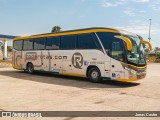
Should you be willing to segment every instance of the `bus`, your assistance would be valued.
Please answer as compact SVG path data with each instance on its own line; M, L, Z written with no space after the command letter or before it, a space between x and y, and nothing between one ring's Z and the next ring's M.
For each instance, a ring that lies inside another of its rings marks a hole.
M26 71L31 74L37 71L46 72L50 72L56 74L71 76L85 77L94 82L100 82L104 80L113 80L125 82L130 82L138 80L145 78L146 74L147 64L144 55L144 48L147 43L149 47L152 51L152 46L147 40L143 40L141 36L122 30L107 28L102 28L95 28L79 29L75 30L58 32L59 33L51 33L28 36L15 38L13 42L13 68L15 69L22 70Z

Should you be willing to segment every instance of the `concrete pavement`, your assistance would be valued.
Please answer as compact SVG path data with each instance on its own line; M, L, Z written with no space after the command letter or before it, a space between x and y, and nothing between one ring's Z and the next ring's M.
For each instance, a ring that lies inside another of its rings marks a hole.
M99 84L92 83L87 80L88 79L71 77L61 76L55 76L50 74L46 74L42 75L42 73L37 73L33 75L30 75L21 71L14 70L10 67L0 67L0 110L3 111L113 111L160 111L160 64L148 64L148 74L146 78L140 81L135 82L131 83L125 83L109 81ZM57 118L55 119L71 120L92 119L92 118L76 118ZM131 119L148 119L158 119L159 118L130 118ZM109 118L93 118L94 120L101 119L105 120ZM119 120L120 118L110 118L114 120L117 119ZM124 120L129 118L122 118ZM28 120L31 118L25 118ZM52 117L47 119L53 119Z

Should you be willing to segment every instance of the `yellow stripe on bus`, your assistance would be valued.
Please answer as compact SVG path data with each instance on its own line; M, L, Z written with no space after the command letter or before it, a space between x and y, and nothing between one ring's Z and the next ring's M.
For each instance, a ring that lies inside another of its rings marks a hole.
M18 70L22 70L22 68L18 66L13 66L13 68Z
M14 39L15 40L19 40L30 39L35 38L50 37L57 36L68 35L81 34L86 33L101 32L107 32L120 33L118 30L114 30L104 29L93 29L91 30L82 30L78 31L66 32L62 33L64 32L60 33L62 32L58 33L50 34L41 35L33 36L19 37Z
M146 68L147 66L146 65L142 67L138 67L134 65L129 64L122 62L120 63L130 66L137 68Z
M124 79L118 78L114 80L117 80L115 81L126 82L131 82L141 80L136 78L132 79Z
M86 75L85 74L81 74L69 73L65 72L67 73L63 73L63 75L71 76L82 77L86 77Z

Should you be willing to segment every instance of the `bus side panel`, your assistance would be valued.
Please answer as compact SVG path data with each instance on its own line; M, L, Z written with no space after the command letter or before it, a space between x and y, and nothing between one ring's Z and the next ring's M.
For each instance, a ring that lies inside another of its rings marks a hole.
M121 63L121 62L112 58L111 59L111 67L110 65L111 71L111 79L116 80L120 80L118 81L122 80L120 81L125 80L125 72L124 68Z
M51 58L49 54L49 51L47 50L43 50L42 52L42 56L45 56L43 57L42 66L42 70L45 71L50 71L50 63L49 65Z
M42 65L41 56L42 58L41 53L41 51L23 51L22 56L22 60L23 68L26 69L27 69L27 65L28 63L32 63L34 66L34 70L38 70L41 69Z
M62 62L63 66L63 73L64 75L68 75L75 76L84 77L86 76L84 67L83 66L83 57L81 53L76 50L65 50L67 51L63 51L62 54L63 55L67 55L67 59L63 59L63 64Z
M108 59L102 51L98 50L82 50L82 52L84 59L84 64L85 74L87 72L87 68L91 66L95 66L99 68L97 69L99 69L101 73L101 77L104 77L105 75L105 63Z
M129 79L129 78L130 74L129 76L130 70L131 69L125 69L125 79Z
M101 76L105 76L104 73L104 66L105 62L106 58L105 60L105 55L102 51L98 50L68 50L61 53L65 54L63 55L68 55L67 58L67 60L63 60L63 74L68 75L78 76L82 77L86 77L87 69L90 66L94 66L98 67L101 73Z
M13 68L21 70L22 68L22 51L19 51L13 50L12 56L13 60L12 58Z
M50 57L51 57L49 61L49 70L50 72L62 74L62 60L66 58L63 56L63 52L60 50L50 50L49 53Z
M15 67L16 65L15 60L15 56L16 52L13 48L12 55L12 66Z
M111 78L111 74L110 76L111 72L110 65L110 61L106 62L105 63L105 71L104 69L105 72L103 78L104 76L104 80L107 80Z

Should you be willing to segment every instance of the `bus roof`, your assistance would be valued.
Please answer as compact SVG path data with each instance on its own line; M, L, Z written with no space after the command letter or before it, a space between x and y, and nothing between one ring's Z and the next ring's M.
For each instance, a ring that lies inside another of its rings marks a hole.
M13 40L23 40L28 39L39 38L46 37L59 36L68 35L81 34L85 33L100 32L108 32L117 33L121 33L121 30L109 28L99 27L95 27L91 28L79 29L74 30L64 31L55 33L51 33L41 34L29 36L19 37L18 37Z

